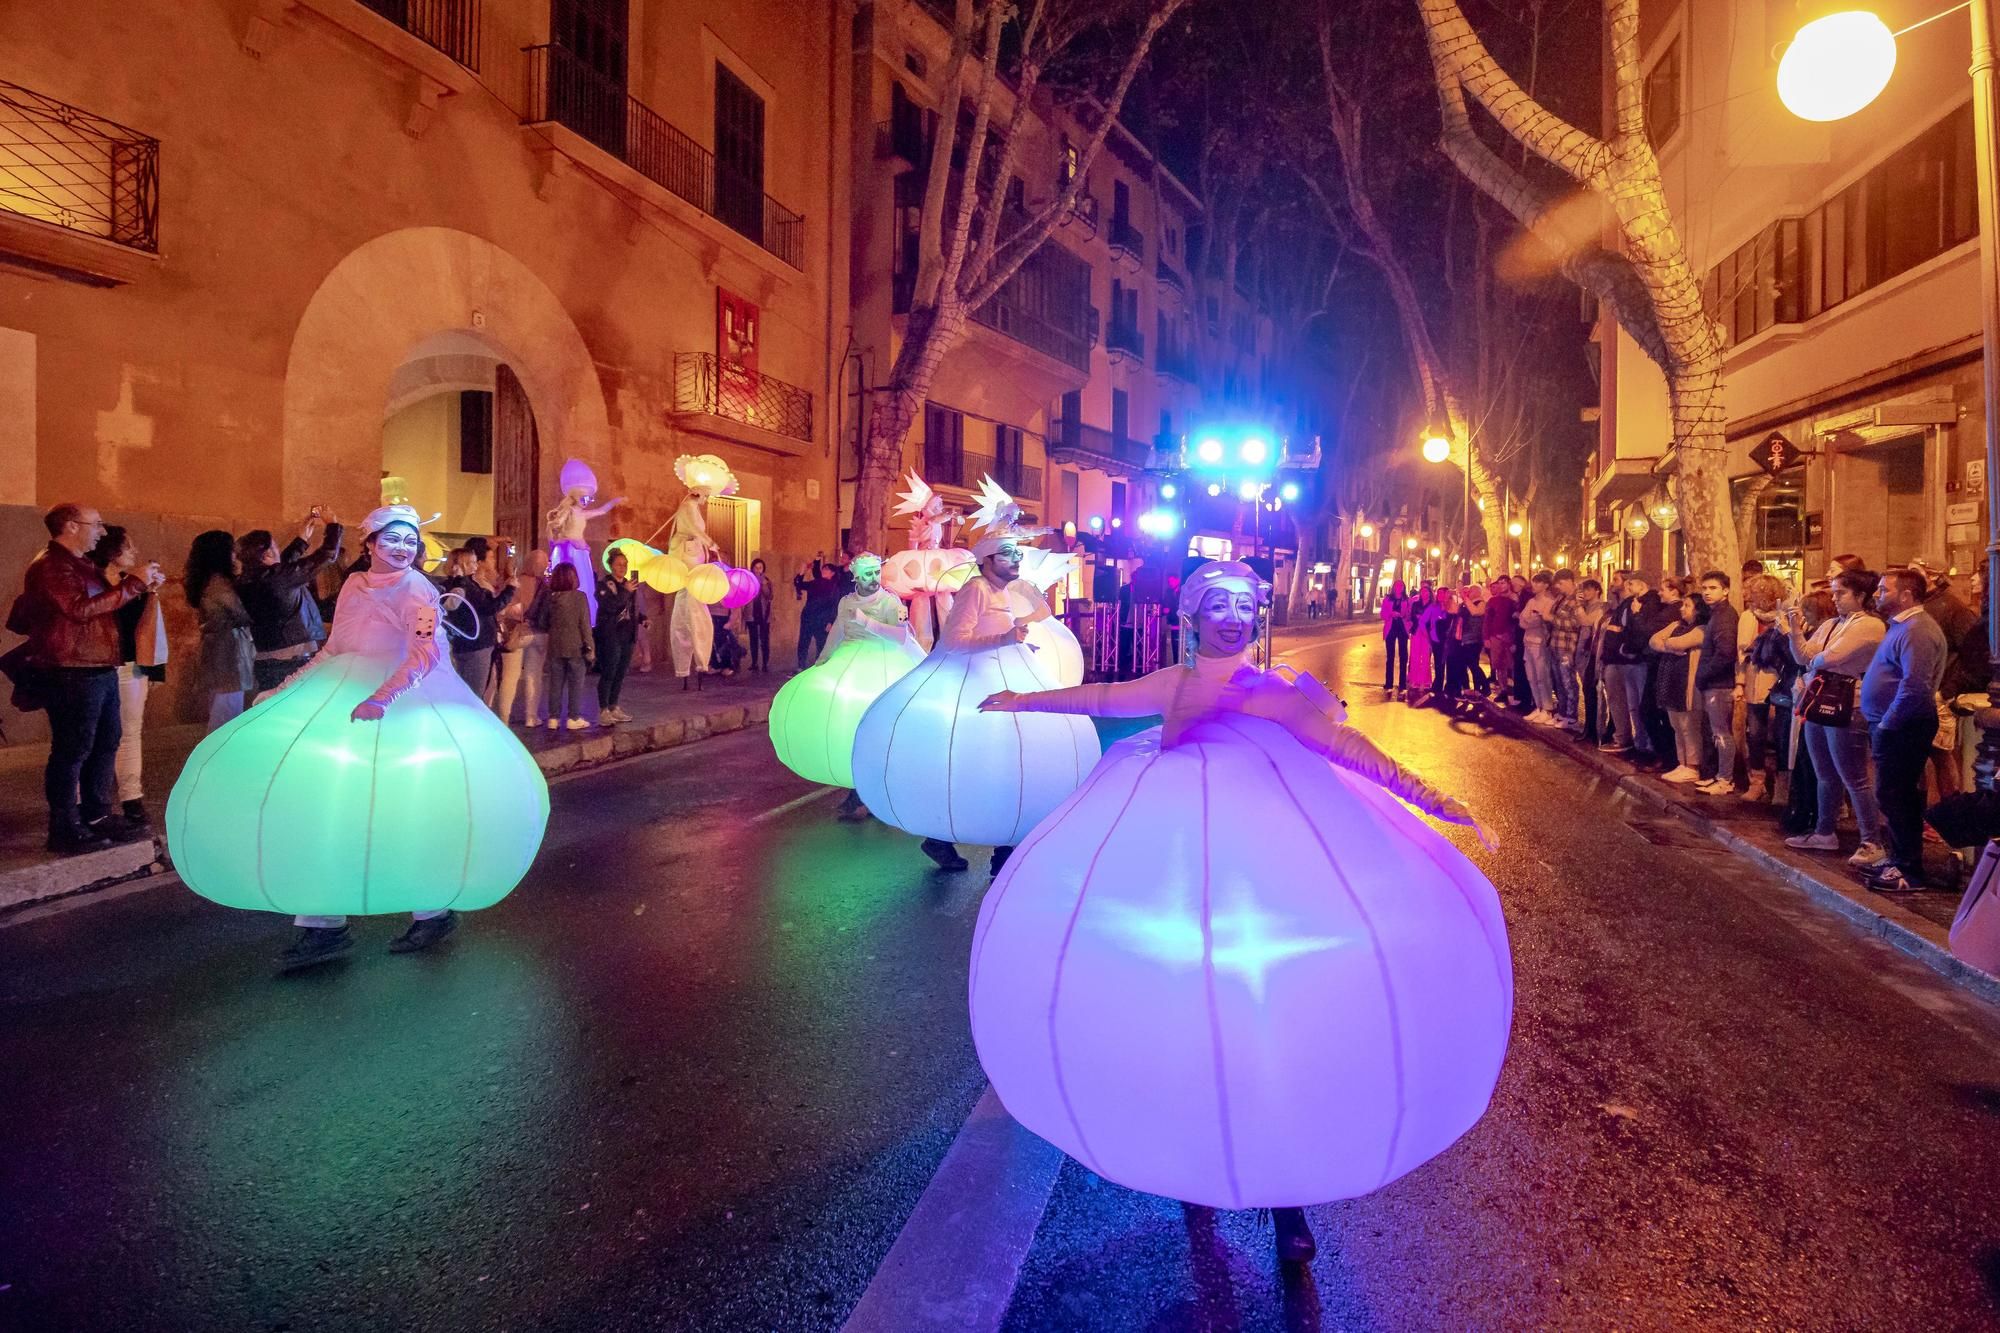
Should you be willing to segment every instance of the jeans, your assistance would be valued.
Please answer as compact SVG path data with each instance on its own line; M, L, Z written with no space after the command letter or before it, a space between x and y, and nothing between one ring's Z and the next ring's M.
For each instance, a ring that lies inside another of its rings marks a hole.
M597 695L600 710L616 708L630 664L634 640L614 627L599 627L595 633L599 677Z
M551 724L566 723L572 719L582 718L586 670L586 661L581 657L552 657L548 659L549 681L548 718Z
M1714 780L1733 784L1735 780L1736 745L1734 729L1734 684L1726 686L1705 688L1700 691L1703 710L1713 737L1717 756L1717 763Z
M1668 709L1667 716L1673 734L1679 767L1699 770L1703 757L1702 732L1702 714L1695 712Z
M1523 643L1523 663L1535 708L1545 713L1554 713L1556 705L1553 665L1550 649L1545 641L1528 640Z
M768 671L770 651L770 625L768 620L746 620L745 625L748 641L748 649L751 671Z
M802 617L797 652L797 669L802 671L817 661L824 648L831 626L831 618Z
M117 674L121 738L116 749L114 768L117 799L122 802L142 799L142 737L145 709L152 682L135 663L127 663L117 668Z
M546 720L542 707L548 638L546 633L531 633L522 639L518 648L501 652L495 708L504 723L510 721L517 693L523 698L522 721L526 726L537 726Z
M1487 686L1487 679L1479 664L1480 643L1476 642L1453 642L1448 645L1447 660L1446 691L1448 695L1457 695L1468 689L1483 691Z
M1431 688L1434 693L1443 694L1447 689L1449 683L1451 654L1456 651L1458 645L1448 639L1441 641L1431 640Z
M1569 721L1574 721L1578 718L1579 696L1579 683L1572 653L1550 648L1548 656L1551 690L1557 716Z
M1763 775L1772 749L1771 742L1772 705L1767 702L1762 704L1747 704L1745 714L1745 753L1749 776L1753 778Z
M1409 651L1409 629L1399 621L1383 631L1388 664L1385 669L1385 687L1392 690L1406 687L1408 683Z
M1643 721L1647 669L1644 664L1606 664L1602 670L1613 731L1613 743L1620 746L1629 746L1641 754L1651 754L1652 743Z
M494 650L490 646L486 648L454 652L452 656L452 663L455 670L475 695L483 696L491 666Z
M76 832L82 822L92 821L108 813L115 779L115 761L121 737L118 672L113 667L57 669L49 672L47 709L51 728L51 747L45 770L45 791L52 833Z
M1876 766L1876 797L1889 838L1887 847L1896 863L1913 879L1921 875L1926 768L1938 725L1934 710L1910 725L1888 728L1871 725L1869 739Z
M1497 689L1502 695L1513 686L1514 678L1514 639L1510 634L1485 639L1485 646L1492 665L1492 679Z
M1815 832L1825 835L1835 833L1844 789L1853 810L1862 842L1880 842L1882 817L1869 779L1868 764L1870 747L1868 734L1857 728L1835 728L1809 722L1801 728L1817 779L1818 808Z

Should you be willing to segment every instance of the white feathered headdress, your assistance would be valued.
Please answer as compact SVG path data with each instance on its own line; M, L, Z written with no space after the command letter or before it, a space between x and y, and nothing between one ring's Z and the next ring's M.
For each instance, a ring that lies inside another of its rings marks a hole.
M983 559L997 552L1006 540L1024 542L1048 533L1048 528L1022 526L1022 511L1018 503L988 475L982 477L978 494L980 502L971 521L983 531L980 540L972 547L976 557Z

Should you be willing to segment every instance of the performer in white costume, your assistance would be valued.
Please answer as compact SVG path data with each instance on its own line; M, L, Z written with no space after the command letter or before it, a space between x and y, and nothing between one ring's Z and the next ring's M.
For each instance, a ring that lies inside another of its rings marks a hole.
M713 454L679 456L675 464L675 474L689 490L671 520L667 553L681 559L691 568L714 559L719 550L707 530L704 507L710 497L734 494L739 483L725 462ZM708 671L714 632L710 609L684 588L676 593L670 623L670 652L675 672L687 689L690 676L698 687L700 675Z
M911 628L920 646L927 652L935 645L938 632L950 611L953 591L976 574L976 560L971 550L945 546L947 528L962 519L958 513L946 510L942 500L913 470L908 476L910 489L901 495L893 513L909 517L910 547L890 557L884 564L883 584L909 604Z

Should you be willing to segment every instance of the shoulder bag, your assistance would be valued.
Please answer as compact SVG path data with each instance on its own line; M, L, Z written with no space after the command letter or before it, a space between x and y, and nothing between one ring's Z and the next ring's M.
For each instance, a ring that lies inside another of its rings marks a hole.
M1826 669L1817 672L1798 703L1797 714L1802 720L1834 728L1846 728L1853 724L1859 682L1854 676ZM1830 635L1822 654L1829 652L1838 638L1838 631Z

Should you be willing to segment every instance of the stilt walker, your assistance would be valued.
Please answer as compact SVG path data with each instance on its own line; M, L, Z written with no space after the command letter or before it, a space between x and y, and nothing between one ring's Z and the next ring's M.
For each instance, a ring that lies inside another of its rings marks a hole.
M667 551L692 568L713 559L718 550L708 533L704 506L711 497L734 494L739 484L724 460L712 454L679 456L675 464L675 474L688 489L671 522ZM670 651L674 670L686 689L692 676L697 687L700 675L708 672L714 632L710 609L684 587L676 593L670 621Z
M591 469L582 459L570 458L564 464L558 476L564 496L545 518L550 545L550 563L548 573L561 563L569 563L576 569L580 587L589 603L593 626L596 620L595 570L585 533L588 521L607 515L623 503L622 498L614 498L599 506L592 506L599 483Z

